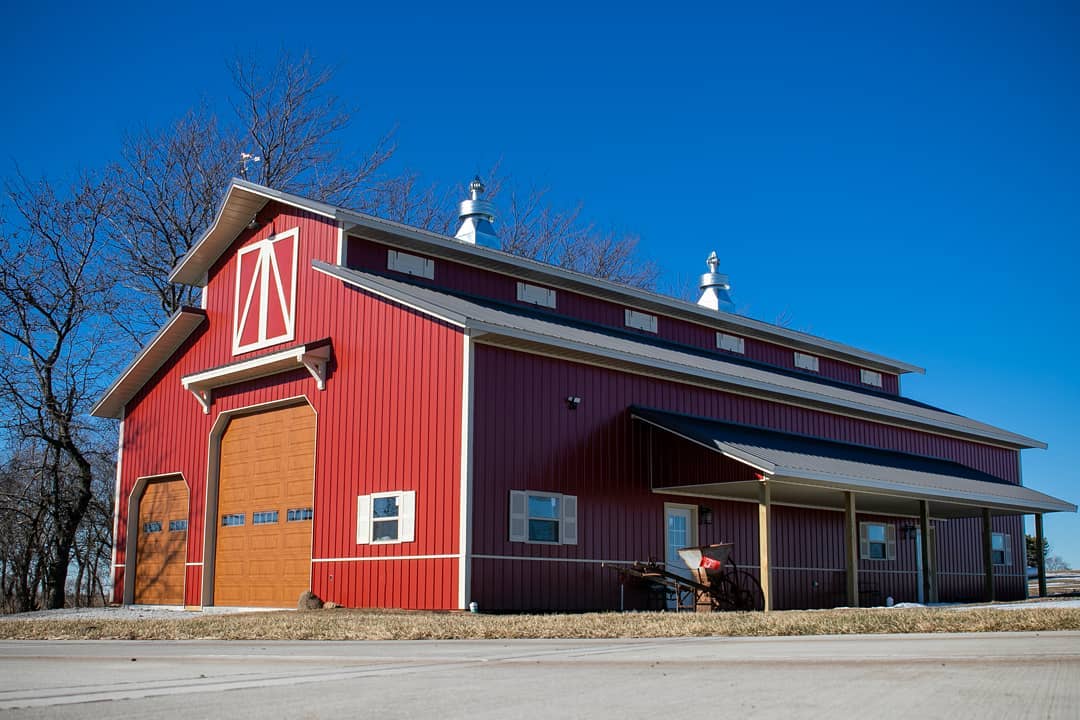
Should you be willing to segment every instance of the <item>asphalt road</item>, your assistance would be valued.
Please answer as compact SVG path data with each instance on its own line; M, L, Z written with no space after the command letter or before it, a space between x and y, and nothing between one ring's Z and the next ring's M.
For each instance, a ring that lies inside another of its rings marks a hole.
M0 642L0 717L276 718L433 717L440 718L666 717L789 718L825 716L912 718L1080 717L1080 633L1026 633L730 639L726 638L602 641L303 642L43 642Z

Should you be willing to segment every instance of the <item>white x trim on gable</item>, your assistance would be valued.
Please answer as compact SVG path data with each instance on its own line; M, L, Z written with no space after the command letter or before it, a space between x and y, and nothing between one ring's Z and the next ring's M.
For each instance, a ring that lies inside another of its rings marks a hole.
M233 355L252 351L289 341L294 338L296 285L298 258L298 227L266 238L239 251L236 260L236 287L234 304Z

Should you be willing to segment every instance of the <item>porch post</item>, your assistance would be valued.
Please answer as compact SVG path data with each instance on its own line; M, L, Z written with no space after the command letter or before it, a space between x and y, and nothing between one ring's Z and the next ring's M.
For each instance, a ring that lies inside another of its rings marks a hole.
M991 512L989 508L983 508L982 515L982 542L984 569L984 594L987 602L993 602L995 598L993 566L992 537Z
M1043 515L1039 512L1035 517L1036 545L1036 551L1038 575L1039 597L1047 597L1046 571L1045 564L1045 556L1043 551L1044 541Z
M771 488L766 480L760 480L759 485L759 550L760 584L762 589L765 613L772 610L771 578Z
M921 558L923 570L923 596L925 603L933 602L932 585L932 576L930 544L930 530L929 507L928 501L922 500L920 504L920 522L922 542L921 547Z
M859 549L859 538L856 520L856 509L855 496L853 492L847 491L845 495L845 529L846 551L847 605L853 607L859 607L859 586L858 571Z

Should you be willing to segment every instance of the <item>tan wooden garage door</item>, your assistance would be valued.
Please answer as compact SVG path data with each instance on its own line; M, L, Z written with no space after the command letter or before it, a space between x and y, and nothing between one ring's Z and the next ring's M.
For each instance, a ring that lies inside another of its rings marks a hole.
M221 443L214 591L215 605L294 607L299 596L310 585L312 509L315 441L315 414L308 404L231 419Z
M136 570L134 602L138 604L183 604L188 512L188 490L183 478L151 482L146 487L139 504L136 550Z

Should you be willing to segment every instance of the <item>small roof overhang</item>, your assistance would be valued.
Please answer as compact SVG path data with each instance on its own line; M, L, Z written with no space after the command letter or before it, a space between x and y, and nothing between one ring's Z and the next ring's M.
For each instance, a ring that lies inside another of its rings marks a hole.
M775 500L825 507L843 507L843 492L857 492L860 510L905 514L917 506L912 501L929 501L932 513L939 517L963 517L978 514L984 507L1000 514L1076 512L1074 504L998 478L954 462L761 429L646 408L631 407L631 417L751 467L774 486ZM755 482L664 485L656 491L745 499L756 498Z
M331 344L328 338L315 342L271 352L182 377L181 382L184 389L192 393L203 409L204 413L208 413L212 402L212 391L217 388L303 368L315 379L318 390L324 390L328 364L331 353Z
M91 411L91 415L104 418L120 418L126 405L206 319L205 310L182 306L142 349L107 390Z

